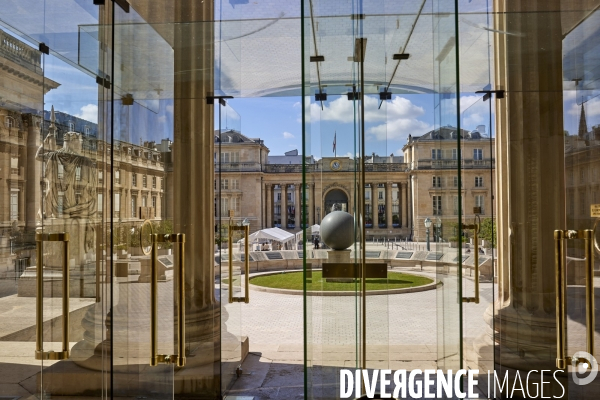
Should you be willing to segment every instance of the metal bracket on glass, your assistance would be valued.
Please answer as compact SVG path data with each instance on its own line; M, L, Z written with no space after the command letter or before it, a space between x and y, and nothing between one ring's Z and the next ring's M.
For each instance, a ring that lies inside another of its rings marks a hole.
M249 303L249 275L250 271L249 256L249 226L245 225L241 226L229 225L228 243L229 265L229 275L228 279L229 297L229 303L240 302ZM245 267L245 297L233 297L233 247L232 243L234 231L244 231L244 253L245 257L244 261Z
M594 284L593 280L594 274L594 252L592 243L594 236L594 230L587 229L585 230L554 230L554 237L555 242L556 306L557 342L557 353L556 364L558 369L566 369L568 364L571 364L572 358L566 355L567 347L566 343L567 331L567 318L566 314L567 306L567 295L566 291L567 287L565 251L565 241L575 239L584 239L585 272L586 280L586 309L587 351L593 358L594 350L594 332L595 328L594 301Z
M70 358L69 347L69 245L69 233L36 233L35 235L37 255L36 288L37 295L36 302L36 342L35 359L40 360L64 360ZM62 351L58 352L52 351L45 352L43 349L43 300L44 296L43 291L43 242L63 242L62 285Z
M156 366L160 363L175 364L179 367L185 366L186 359L185 356L185 287L184 283L185 275L185 261L184 254L185 234L167 234L161 235L155 234L151 234L152 243L151 254L151 357L150 366ZM158 265L158 243L177 243L179 256L176 290L177 290L177 336L178 342L177 347L178 355L158 355Z
M206 100L208 105L209 104L214 104L214 100L217 99L222 106L226 106L226 104L227 104L225 99L232 99L235 97L231 96L224 96L226 95L221 96L207 95Z
M473 230L474 236L475 247L474 262L474 270L475 274L474 285L474 297L463 297L461 302L479 304L480 300L480 296L479 259L479 255L478 236L480 228L480 223L479 216L477 215L475 224L467 225L462 225L462 229Z

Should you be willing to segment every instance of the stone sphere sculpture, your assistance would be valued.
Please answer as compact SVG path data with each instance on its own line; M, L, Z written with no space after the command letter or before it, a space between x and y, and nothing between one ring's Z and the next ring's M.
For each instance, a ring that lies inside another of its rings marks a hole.
M354 219L352 215L343 211L333 211L325 216L322 221L320 227L320 236L325 244L334 250L345 250L354 243Z

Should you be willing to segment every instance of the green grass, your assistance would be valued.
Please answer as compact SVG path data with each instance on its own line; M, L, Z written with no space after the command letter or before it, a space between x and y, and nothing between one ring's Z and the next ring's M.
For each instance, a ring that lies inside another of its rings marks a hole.
M387 279L367 279L367 290L384 290L413 287L425 285L434 281L425 277L396 272L388 271ZM303 290L302 272L293 272L259 276L249 279L253 285L274 288L298 290ZM322 277L322 271L313 271L312 278L307 281L307 290L316 291L356 291L360 290L360 281L350 282L346 283L340 282L326 282Z

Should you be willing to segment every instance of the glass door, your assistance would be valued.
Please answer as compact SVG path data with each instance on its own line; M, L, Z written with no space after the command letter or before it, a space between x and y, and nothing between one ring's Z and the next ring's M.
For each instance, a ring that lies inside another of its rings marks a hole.
M46 398L61 396L78 398L84 393L91 398L103 398L107 393L106 379L111 370L107 357L110 351L103 345L108 338L105 324L110 306L111 286L107 274L111 251L106 239L108 201L106 196L109 179L105 162L106 140L102 116L106 109L105 91L98 90L95 74L83 67L79 44L79 27L88 24L98 26L105 8L64 0L49 3L8 1L0 11L0 61L3 65L0 112L2 121L1 150L3 162L1 200L3 205L2 224L2 242L3 278L10 276L12 285L3 285L1 320L13 322L3 324L1 336L2 396ZM98 59L97 44L88 49Z

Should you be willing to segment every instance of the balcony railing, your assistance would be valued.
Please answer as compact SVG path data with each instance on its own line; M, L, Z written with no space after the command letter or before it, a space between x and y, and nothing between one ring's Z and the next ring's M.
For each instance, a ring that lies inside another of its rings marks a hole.
M254 162L240 162L238 163L215 163L215 171L232 171L237 172L241 171L246 172L259 172L261 169L261 164Z
M427 160L422 160L416 161L412 163L414 169L454 169L458 167L458 160L441 160L429 159ZM493 159L475 160L471 159L462 160L461 165L462 169L487 169L495 167L495 160Z

